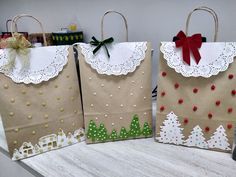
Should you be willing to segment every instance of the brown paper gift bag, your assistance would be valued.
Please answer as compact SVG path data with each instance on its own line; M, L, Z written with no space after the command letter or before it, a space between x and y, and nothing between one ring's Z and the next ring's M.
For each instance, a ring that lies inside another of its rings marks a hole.
M236 62L234 61L236 54L236 43L232 42L210 42L203 43L199 51L201 59L197 65L191 54L191 62L188 66L183 60L182 49L176 47L174 42L162 42L160 47L161 51L159 65L158 89L157 108L156 139L158 142L175 144L212 150L230 152L232 148L234 133L234 128L236 105L235 98L236 100ZM212 9L205 7L195 8L189 15L186 25L186 35L187 32L189 20L193 12L199 10L203 10L209 12L213 15L215 22L215 41L216 41L218 26L218 17Z
M17 49L8 48L0 50L0 111L6 135L10 155L16 160L32 156L37 154L69 145L80 141L84 139L83 121L81 99L76 69L73 53L73 48L68 46L46 46L37 48ZM14 17L14 23L22 17L30 17L39 22L43 32L44 44L47 45L42 25L35 17L25 14ZM9 58L13 56L15 55L12 67L6 66L9 62ZM22 55L22 50L28 50L27 56ZM24 64L23 60L28 60L28 64ZM14 38L17 35L13 33Z
M79 61L81 81L83 100L83 106L85 122L85 131L87 135L87 143L92 143L139 138L152 136L152 118L151 95L151 50L150 43L146 42L125 42L121 43L116 43L108 44L107 47L111 57L109 59L103 46L101 47L96 54L92 54L95 47L89 44L83 44L81 43L78 45L79 53L78 57ZM113 11L107 11L102 18L102 40L103 38L103 21L106 14L114 12L122 16L125 22L126 28L126 40L128 40L127 23L126 19L121 13Z

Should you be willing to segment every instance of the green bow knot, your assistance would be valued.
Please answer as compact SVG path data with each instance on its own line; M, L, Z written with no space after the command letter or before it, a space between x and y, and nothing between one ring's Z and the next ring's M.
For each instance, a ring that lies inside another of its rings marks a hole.
M110 55L108 50L106 44L110 44L115 40L111 37L102 41L98 41L93 35L92 40L94 40L90 42L91 45L98 46L93 50L93 54L96 54L97 50L98 51L103 45L105 49L107 54L108 58L110 58Z

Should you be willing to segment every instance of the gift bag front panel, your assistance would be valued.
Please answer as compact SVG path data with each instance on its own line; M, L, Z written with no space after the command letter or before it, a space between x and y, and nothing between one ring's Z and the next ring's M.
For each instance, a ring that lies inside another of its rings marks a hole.
M189 146L220 151L230 151L232 146L234 134L234 127L236 106L234 89L236 88L236 84L235 80L236 76L236 63L234 62L229 66L227 70L209 78L197 77L184 77L182 74L178 73L167 65L167 61L163 58L163 54L161 52L159 64L158 87L157 107L156 140L160 142Z
M100 74L88 64L85 61L83 54L80 54L79 59L81 77L84 113L85 121L85 130L87 134L87 142L89 143L110 141L134 138L149 137L153 135L149 132L152 128L151 93L151 56L150 45L149 43L145 58L137 68L135 71L126 75L116 76ZM105 132L103 137L99 137L96 133L91 133L89 129L94 125L94 130L99 132L103 127ZM131 123L137 124L137 135L129 135ZM143 134L144 123L147 131Z
M76 140L74 134L76 130L83 132L83 118L82 114L80 90L79 89L78 81L72 47L69 50L68 63L56 78L50 79L49 81L38 84L16 84L8 77L1 74L0 81L1 85L0 90L0 108L7 139L9 151L11 155L13 154L13 159L18 159L31 156L43 152L54 149L74 143L82 138L82 136Z

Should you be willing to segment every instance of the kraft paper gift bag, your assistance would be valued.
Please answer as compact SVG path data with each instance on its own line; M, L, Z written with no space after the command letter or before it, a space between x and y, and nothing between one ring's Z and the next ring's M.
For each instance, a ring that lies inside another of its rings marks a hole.
M0 111L6 135L10 155L16 160L28 157L48 151L76 143L84 139L83 121L81 101L80 91L78 81L75 62L73 54L73 48L68 46L49 46L34 48L29 48L31 45L23 36L13 32L13 37L6 40L6 48L0 50ZM43 32L44 44L47 45L42 25L35 17L24 14L14 17L14 23L22 17L30 17L39 22Z
M105 15L113 12L122 16L125 22L126 28L126 39L128 42L127 22L125 18L121 13L113 11L107 11L102 18L102 42L93 37L94 41L89 44L80 43L78 46L79 54L78 58L79 62L81 82L83 102L83 107L85 123L86 141L88 143L94 143L139 138L152 136L152 122L151 91L151 47L149 42L132 42L112 43L113 38L110 38L103 40L103 21ZM105 46L99 46L103 43Z
M203 10L209 12L213 15L215 22L215 41L202 43L202 38L199 33L187 38L183 32L178 33L176 42L162 42L160 49L161 51L159 65L158 87L157 110L156 135L156 141L163 143L168 143L212 150L230 152L232 148L234 134L234 130L236 106L236 63L234 60L236 56L236 42L216 42L218 26L218 17L212 9L205 7L195 8L189 15L186 25L186 35L187 35L189 20L193 12L199 10Z

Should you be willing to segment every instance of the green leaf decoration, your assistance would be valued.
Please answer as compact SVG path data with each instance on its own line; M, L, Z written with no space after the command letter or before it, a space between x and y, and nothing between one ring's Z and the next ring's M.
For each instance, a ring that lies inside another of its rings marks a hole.
M122 139L128 139L129 138L129 134L125 128L126 127L122 127L120 131L120 133L119 138Z
M62 40L63 42L63 40L62 36L59 36L61 42Z
M76 40L79 40L79 36L77 35L75 36Z
M104 125L104 124L101 123L98 130L97 137L97 141L99 141L104 142L108 140L108 137L107 130Z
M150 136L151 134L152 136L152 128L150 128L148 123L146 122L145 121L143 128L143 135L146 137Z
M72 42L74 40L74 36L71 35L70 38Z
M96 139L98 133L97 129L96 124L92 119L89 124L87 135L87 138L92 140L94 142Z
M65 36L65 41L68 41L69 39L69 37L67 36Z
M113 129L111 135L110 134L110 139L113 141L117 140L117 137L118 139L117 133L115 129Z
M134 115L130 125L130 129L129 133L130 137L134 137L133 138L140 136L142 132L141 131L140 124L139 123L139 119L137 115Z

